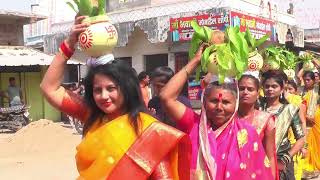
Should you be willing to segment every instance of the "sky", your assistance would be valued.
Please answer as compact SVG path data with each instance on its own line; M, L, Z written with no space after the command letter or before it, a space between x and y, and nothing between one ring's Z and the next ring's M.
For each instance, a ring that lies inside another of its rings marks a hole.
M25 12L30 13L31 11L31 4L32 4L36 1L34 0L4 0L0 0L1 7L0 8L1 9L9 10L14 11Z
M272 3L276 3L278 4L278 8L284 11L290 6L288 5L291 1L294 5L294 12L296 16L298 24L302 27L307 29L310 28L319 28L320 26L320 0L269 0ZM1 5L0 9L3 9L24 12L31 12L31 4L35 3L38 0L0 0ZM66 1L64 0L57 0L60 1ZM268 0L263 0L267 2Z

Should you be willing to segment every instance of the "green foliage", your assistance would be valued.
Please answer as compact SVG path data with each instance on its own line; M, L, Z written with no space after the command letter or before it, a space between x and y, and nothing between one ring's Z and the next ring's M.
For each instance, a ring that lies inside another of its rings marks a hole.
M244 71L246 71L248 64L248 44L245 37L244 33L240 32L239 27L228 27L225 31L226 42L221 44L212 44L210 41L212 36L213 30L205 26L201 27L194 20L191 24L195 32L194 33L191 42L191 46L189 50L189 59L193 58L202 42L208 44L208 47L204 51L201 58L201 68L197 72L199 75L199 71L208 72L208 67L210 63L214 63L212 58L215 57L217 64L217 72L211 72L218 75L220 83L224 83L224 78L230 76L240 78ZM195 79L199 79L198 75ZM215 54L214 57L210 55Z
M201 58L201 67L196 71L199 75L201 71L205 73L208 72L208 67L210 63L218 63L211 66L212 67L218 67L209 69L216 72L210 72L219 76L220 83L223 83L225 77L235 77L240 78L243 73L247 70L248 64L249 53L256 51L256 48L265 42L269 37L267 34L260 39L256 40L248 29L244 33L240 32L239 27L228 27L225 31L225 43L219 44L213 44L211 41L213 30L205 26L199 26L196 21L192 21L191 25L194 30L194 33L191 41L191 45L189 51L189 58L192 59L196 53L198 49L202 43L206 43L208 46L204 51ZM198 75L197 75L196 79L199 79Z
M273 62L274 62L280 65L280 69L294 69L297 63L299 62L296 56L293 52L287 50L283 47L277 47L271 46L267 48L266 49L265 51L266 61Z
M312 60L314 58L312 54L307 52L308 53L304 53L304 54L299 56L299 60L303 62L308 62Z
M256 50L256 48L263 44L269 37L269 35L265 35L261 38L259 39L255 39L252 35L249 29L247 27L245 34L245 36L244 36L247 42L248 42L249 52L252 52Z
M79 13L80 15L89 16L91 15L93 7L90 0L80 0L80 6L77 8L79 9Z
M105 14L105 12L106 0L98 0L98 7L93 6L91 2L91 0L73 0L73 2L66 2L68 6L72 8L76 13L79 13L79 15L92 17ZM78 6L77 7L77 9L76 9L74 5Z

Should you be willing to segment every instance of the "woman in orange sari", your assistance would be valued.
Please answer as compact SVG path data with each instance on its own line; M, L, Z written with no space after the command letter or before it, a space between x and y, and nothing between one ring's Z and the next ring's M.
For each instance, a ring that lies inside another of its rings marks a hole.
M65 64L72 54L80 32L84 31L87 26L86 24L79 24L85 17L77 17L69 38L63 42L63 46L57 54L46 73L41 84L41 90L49 102L55 107L65 113L80 119L84 124L84 129L82 142L77 147L76 161L79 174L79 179L91 180L104 179L116 180L123 179L130 179L134 180L147 179L178 179L189 180L189 153L191 148L188 137L183 133L175 129L161 123L147 113L142 98L138 80L132 68L119 61L113 61L109 59L102 59L98 58L99 65L92 65L85 79L85 95L84 99L65 89L60 85L63 77Z
M304 164L303 168L304 172L304 177L309 178L315 177L319 175L320 167L320 112L320 105L319 107L320 101L319 90L317 84L315 84L315 78L313 73L311 72L306 72L304 78L305 81L308 77L312 86L314 86L313 90L308 91L304 97L304 101L306 102L307 106L307 111L306 113L308 129L309 129L307 136L307 146L308 152L305 159L304 160Z

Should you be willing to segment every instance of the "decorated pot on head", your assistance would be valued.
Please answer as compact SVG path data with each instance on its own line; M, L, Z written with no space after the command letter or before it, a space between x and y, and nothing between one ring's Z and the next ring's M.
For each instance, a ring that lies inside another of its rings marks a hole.
M118 38L118 34L116 29L114 25L110 23L109 18L105 15L99 15L101 16L91 17L84 19L83 23L90 23L90 26L83 32L79 35L79 44L83 52L92 57L97 57L108 54L111 54L113 49L117 44Z
M263 57L256 51L254 51L249 53L248 64L248 71L260 71L263 67L264 63L263 61Z
M303 70L306 71L314 71L312 70L316 69L312 61L314 57L313 56L310 52L301 52L301 56L300 54L299 58L303 63Z
M191 25L194 30L194 33L191 42L191 46L189 50L189 59L193 58L197 51L201 43L205 43L207 47L204 51L201 58L201 68L198 69L197 76L201 73L198 71L209 72L218 76L219 78L219 82L223 82L225 78L240 78L245 71L259 71L263 66L263 60L262 56L258 53L257 48L265 42L269 38L268 34L257 40L253 37L248 28L245 32L240 32L239 26L233 27L227 27L224 32L216 30L213 30L205 26L199 26L196 21L192 21Z
M303 70L306 71L311 71L315 70L315 67L311 60L309 61L307 61L303 63Z
M79 36L79 45L82 51L88 55L92 57L97 57L105 55L111 54L113 49L117 44L118 38L118 34L115 26L113 26L105 12L106 2L105 0L79 0L75 1L66 2L78 15L83 16L89 16L83 20L82 23L90 23L89 27L83 32ZM77 10L75 7L76 4Z
M290 80L294 80L295 76L295 71L292 69L284 69L283 71L287 76L289 81Z
M265 61L264 62L263 66L261 70L264 72L268 71L269 70L279 70L280 68L280 63L279 63L276 61L272 59L269 59Z
M224 32L211 29L205 26L199 26L196 21L192 21L191 25L194 30L194 33L191 42L191 46L189 50L189 57L190 59L194 57L201 44L204 43L207 45L202 54L201 59L201 68L197 68L197 74L196 79L199 80L200 71L206 73L208 72L218 77L219 83L223 83L226 78L240 78L247 69L248 65L248 46L247 42L243 33L239 31L239 27L227 27ZM259 63L258 66L262 66Z

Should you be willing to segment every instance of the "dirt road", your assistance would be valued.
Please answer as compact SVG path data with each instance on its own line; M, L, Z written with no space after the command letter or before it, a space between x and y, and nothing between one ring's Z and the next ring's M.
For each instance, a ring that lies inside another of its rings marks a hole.
M75 179L78 175L74 158L76 145L81 141L81 136L74 133L70 126L62 124L58 124L45 120L29 125L20 131L14 134L9 134L6 132L0 132L0 179L7 180L41 180L45 179L50 180L68 180Z

